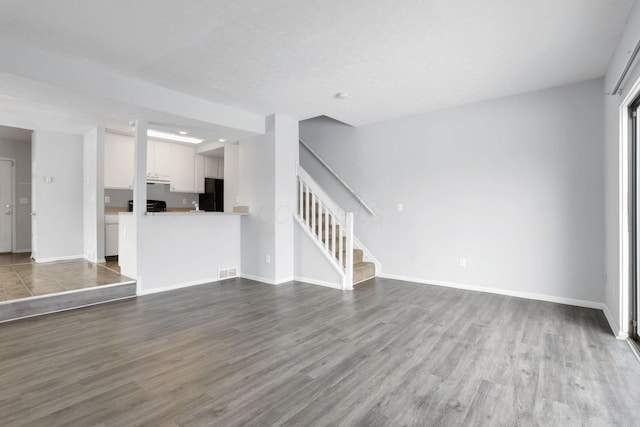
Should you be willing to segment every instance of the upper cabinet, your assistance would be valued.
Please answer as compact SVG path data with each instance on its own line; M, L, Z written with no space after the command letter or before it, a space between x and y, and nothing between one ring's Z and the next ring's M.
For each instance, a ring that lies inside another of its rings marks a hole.
M149 140L147 147L147 175L150 179L169 180L171 175L172 159L172 151L175 144L152 140Z
M177 192L195 192L195 183L194 179L195 167L195 147L175 144L170 144L172 149L172 161L170 167L170 190Z
M195 146L179 144L153 140L149 140L147 147L147 182L165 182L170 184L170 191L176 192L195 193L204 193L204 157L196 155ZM105 154L104 187L112 189L132 189L134 174L134 137L105 132Z
M195 182L194 184L196 193L205 193L205 185L204 181L205 175L205 156L200 155L196 154L195 157Z
M224 158L205 156L205 162L204 169L205 177L210 178L223 178L223 171L224 167L223 162Z
M109 133L105 133L104 156L104 184L105 188L122 189L133 189L134 167L134 142L132 137Z
M204 158L205 165L204 166L204 173L205 177L212 178L218 178L219 167L218 162L218 158L214 157L206 156Z

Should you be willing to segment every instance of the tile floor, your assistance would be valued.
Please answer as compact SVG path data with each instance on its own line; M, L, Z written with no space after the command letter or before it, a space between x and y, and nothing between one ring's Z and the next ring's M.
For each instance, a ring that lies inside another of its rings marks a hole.
M30 254L0 254L0 301L5 301L78 289L87 288L130 281L128 277L121 275L117 263L113 261L100 264L96 264L83 260L75 260L69 261L37 264L31 260Z

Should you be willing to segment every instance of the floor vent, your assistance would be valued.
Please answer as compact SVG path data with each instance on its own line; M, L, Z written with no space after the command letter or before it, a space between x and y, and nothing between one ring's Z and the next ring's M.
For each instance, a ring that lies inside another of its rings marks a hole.
M235 277L239 276L238 275L238 269L239 268L235 267L234 268L222 269L218 270L218 279L220 280Z

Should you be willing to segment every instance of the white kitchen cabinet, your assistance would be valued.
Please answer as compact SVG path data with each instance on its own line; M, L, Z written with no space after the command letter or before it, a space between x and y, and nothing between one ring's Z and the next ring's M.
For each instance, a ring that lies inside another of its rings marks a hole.
M134 169L134 142L132 137L109 133L105 133L104 150L104 187L111 189L131 189L133 185Z
M204 187L205 169L205 164L206 160L205 156L200 155L196 154L195 157L195 193L204 193L205 185Z
M173 163L172 156L172 152L174 144L160 141L148 140L147 147L147 177L154 179L158 179L169 180L171 173L171 168Z
M171 144L172 159L170 166L170 190L173 192L195 192L195 166L196 160L195 147L177 144Z
M210 178L219 178L219 160L217 157L205 156L204 176Z
M117 214L106 214L105 217L105 256L118 256L118 247L119 219Z

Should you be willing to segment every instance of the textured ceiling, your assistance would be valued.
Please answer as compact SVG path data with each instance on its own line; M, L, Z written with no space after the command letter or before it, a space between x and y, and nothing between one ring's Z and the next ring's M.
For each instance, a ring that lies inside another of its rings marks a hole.
M603 76L634 0L545 0L527 1L505 0L320 0L189 0L106 0L0 0L0 35L64 57L79 58L132 77L209 100L265 114L276 112L303 119L323 114L354 125L595 78ZM344 101L333 97L338 91L349 91L351 96Z

